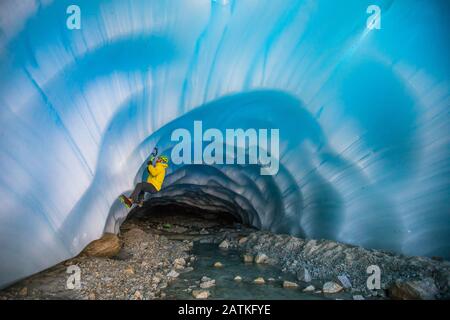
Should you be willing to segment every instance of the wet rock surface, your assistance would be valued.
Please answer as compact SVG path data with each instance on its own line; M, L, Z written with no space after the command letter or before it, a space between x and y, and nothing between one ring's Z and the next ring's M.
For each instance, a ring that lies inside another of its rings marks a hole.
M128 299L135 300L158 299L273 299L348 299L352 300L375 299L449 299L450 266L448 261L418 257L409 257L323 240L305 240L286 235L278 235L249 228L237 223L224 223L220 217L183 215L171 214L132 215L121 227L119 235L106 235L90 244L80 255L17 283L0 292L0 299ZM368 290L367 285L367 268L371 265L379 266L381 273L380 290ZM74 273L70 268L80 268L80 288L69 289Z

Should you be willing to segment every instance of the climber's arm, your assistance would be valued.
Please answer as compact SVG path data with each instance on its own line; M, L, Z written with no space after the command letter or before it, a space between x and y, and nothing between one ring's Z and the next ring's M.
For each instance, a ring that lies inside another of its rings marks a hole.
M159 173L158 172L157 168L156 168L150 163L147 168L150 175L155 176Z

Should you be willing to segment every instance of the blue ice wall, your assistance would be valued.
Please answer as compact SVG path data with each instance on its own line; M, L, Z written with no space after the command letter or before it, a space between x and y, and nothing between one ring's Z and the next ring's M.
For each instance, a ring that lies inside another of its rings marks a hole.
M202 120L205 128L280 128L280 169L276 176L260 176L258 165L172 165L160 198L210 208L227 209L258 228L316 238L327 238L374 248L381 248L409 254L450 256L450 192L449 52L449 1L399 0L294 1L252 0L231 1L189 0L183 1L5 0L0 2L0 190L2 200L0 215L0 287L75 255L105 231L116 231L127 214L117 201L117 195L130 190L143 175L143 164L154 145L169 154L174 145L169 136L177 127L192 130L193 121ZM367 7L377 3L381 9L381 30L366 29ZM81 7L81 30L68 30L66 9L71 3Z

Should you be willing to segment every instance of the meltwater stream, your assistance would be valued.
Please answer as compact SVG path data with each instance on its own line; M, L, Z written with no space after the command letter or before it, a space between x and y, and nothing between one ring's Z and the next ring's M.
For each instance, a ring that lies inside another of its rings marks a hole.
M250 299L295 300L346 299L352 299L352 293L340 293L327 296L321 293L306 293L302 290L309 285L316 283L306 283L300 282L299 288L283 288L282 284L284 280L299 283L294 275L282 271L277 267L265 264L244 263L242 257L242 252L235 249L220 250L216 244L204 244L195 242L192 252L196 257L196 261L193 266L194 270L186 273L182 273L177 280L171 283L164 291L166 294L166 299L193 299L192 290L198 289L198 285L202 277L205 276L215 280L215 286L207 289L211 294L210 299L226 299L243 300ZM262 277L266 280L264 284L256 284L252 281L258 277ZM214 262L221 262L224 266L220 268L214 267ZM235 281L233 277L238 276L242 277L242 281ZM322 288L318 284L317 288Z

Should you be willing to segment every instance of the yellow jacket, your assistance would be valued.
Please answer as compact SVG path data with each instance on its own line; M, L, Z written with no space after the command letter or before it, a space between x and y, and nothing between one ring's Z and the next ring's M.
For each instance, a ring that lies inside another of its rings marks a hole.
M152 184L158 191L161 189L165 176L166 169L168 165L164 163L156 163L154 167L152 164L149 164L147 168L149 173L149 175L147 179L147 182Z

